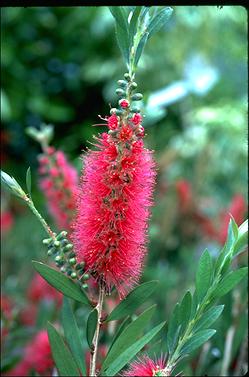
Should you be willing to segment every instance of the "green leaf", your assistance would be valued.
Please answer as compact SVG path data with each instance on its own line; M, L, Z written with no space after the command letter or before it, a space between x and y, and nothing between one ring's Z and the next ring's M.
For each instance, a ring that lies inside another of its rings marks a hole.
M210 255L208 251L206 250L205 250L200 259L196 276L196 286L197 294L199 301L201 301L205 295L210 285L212 276L212 260Z
M238 229L237 225L234 220L232 216L230 215L231 217L229 222L227 238L226 242L228 250L230 250L231 249L233 244L236 240L238 236Z
M49 340L51 346L52 354L54 360L59 373L59 376L80 376L79 371L78 373L77 367L68 348L66 346L61 336L53 326L49 323L48 324L48 329L47 327Z
M131 321L131 320L130 316L127 316L122 322L120 325L113 338L111 344L109 348L109 353L111 349L116 340L126 327Z
M142 6L136 6L133 12L129 25L129 40L130 50L132 46L134 41L134 36L135 36L137 31L137 27L139 16L141 12L142 8Z
M89 347L91 347L97 323L98 317L98 313L96 309L95 309L90 312L90 313L87 320L86 332L87 340Z
M122 53L126 63L129 64L129 56L130 58L129 49L129 38L128 33L121 28L117 23L116 25L116 35L118 44L120 49Z
M13 194L23 199L23 198L25 195L25 194L21 187L14 178L10 176L6 173L3 171L1 171L1 181L5 186L6 188L12 192L12 194Z
M175 307L171 316L170 321L168 326L167 337L167 345L170 356L173 353L179 333L179 308L180 306L178 302Z
M199 347L209 339L216 333L216 330L212 329L208 329L206 330L202 330L197 333L190 338L183 346L180 351L180 355L182 356L183 355L188 354L192 352Z
M113 361L123 352L129 347L133 344L145 327L150 320L156 309L156 305L153 306L146 310L134 321L129 325L125 329L116 340L112 347L109 351L103 363L102 368L104 369L108 368Z
M148 39L149 33L147 32L146 31L140 40L135 53L134 62L135 68L138 64L138 62L140 58L146 43Z
M216 288L213 293L214 297L221 297L226 294L232 289L247 275L248 271L248 267L244 267L234 271L232 271L225 276L218 284Z
M26 184L27 190L29 194L29 195L31 199L31 173L30 166L27 170L26 175Z
M107 318L106 321L118 320L130 314L133 314L136 309L153 293L157 286L158 282L159 281L149 281L138 286L127 295L120 303L110 314Z
M180 325L181 325L181 333L183 333L189 320L191 313L192 301L192 297L190 291L187 291L183 298L179 308L179 316L178 320Z
M120 6L110 6L109 9L115 19L116 23L116 25L119 25L121 29L123 29L128 35L128 16L124 7Z
M82 375L86 375L86 371L85 360L83 356L83 345L80 338L79 331L73 312L70 302L68 298L64 296L63 300L62 317L62 323L64 331L65 338L68 345L75 361L82 374Z
M66 296L87 305L90 305L89 301L85 293L81 290L79 286L75 284L72 280L56 270L40 262L32 261L32 263L36 271L51 285Z
M160 30L167 21L168 21L172 14L173 10L173 9L169 7L165 7L154 16L156 17L153 17L148 26L147 30L149 34L149 37Z
M247 247L248 243L248 220L247 220L239 227L238 231L238 235L237 240L234 245L233 250L233 256L237 255L241 252Z
M129 347L120 355L119 355L104 373L105 376L115 376L133 357L148 343L149 343L152 338L158 334L161 329L162 329L166 322L163 322L155 327L151 330L145 335Z
M216 321L222 312L224 308L224 305L217 305L219 306L212 307L204 313L203 314L199 321L198 321L194 327L193 331L195 332L207 328Z

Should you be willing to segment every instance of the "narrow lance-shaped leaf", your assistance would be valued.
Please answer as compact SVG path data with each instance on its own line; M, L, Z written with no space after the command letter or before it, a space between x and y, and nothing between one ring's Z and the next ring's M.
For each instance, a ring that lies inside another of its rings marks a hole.
M246 276L248 272L248 268L246 266L235 271L232 271L225 276L220 282L213 293L214 297L221 297L226 294L232 289Z
M173 9L169 7L166 7L160 11L153 17L148 26L148 29L149 37L151 37L151 35L159 31L167 21L168 21L172 14L173 10Z
M197 333L190 338L183 346L180 351L180 355L182 356L186 354L188 354L192 352L199 347L209 339L216 333L216 330L212 329L208 329L206 330L202 330Z
M182 300L181 304L179 308L179 323L181 326L181 333L183 333L189 320L191 313L192 301L192 297L190 291L187 291Z
M142 53L149 36L148 32L145 32L139 42L135 53L134 63L135 67L137 66Z
M83 352L83 346L82 342L80 338L79 331L73 312L69 299L65 296L63 300L62 317L62 323L64 331L65 338L67 342L72 353L73 357L79 368L82 374L82 375L86 375L86 371L85 360L83 356L82 358Z
M75 284L72 280L61 273L50 267L42 263L35 261L31 261L36 271L51 285L66 296L80 302L85 304L90 305L89 301L85 293L81 290L79 286Z
M130 316L127 316L122 322L118 328L114 336L110 345L109 350L109 352L115 342L116 340L126 327L131 321L131 320Z
M102 368L106 369L116 358L130 346L132 345L143 330L151 318L155 311L156 304L143 312L138 318L126 327L125 331L123 331L117 339L108 353L103 363Z
M222 312L224 308L224 305L218 305L220 306L211 307L210 309L203 313L202 317L200 318L194 327L193 331L196 332L200 330L202 330L209 327L210 326L216 321Z
M102 373L102 375L107 376L115 376L133 357L148 343L149 343L152 338L158 334L161 329L162 329L166 322L163 322L155 327L140 339L134 343L129 347L120 355L116 358L114 362L109 366L109 368Z
M91 347L97 323L98 317L98 313L96 309L95 309L91 311L88 317L86 329L87 340L89 347Z
M129 25L129 39L130 49L132 45L134 40L134 37L137 31L137 28L140 12L141 14L142 6L136 6L133 12Z
M200 259L196 276L196 286L197 294L199 301L201 301L205 295L210 286L212 275L212 260L210 255L208 251L206 250L205 250Z
M170 356L173 352L176 344L177 339L177 335L179 335L179 333L177 334L179 327L179 303L177 303L175 307L171 316L170 321L168 326L167 337L167 345Z
M239 227L238 231L238 235L237 240L233 248L233 256L235 256L241 252L247 247L248 243L248 220L247 220Z
M140 285L130 292L125 299L123 299L120 303L110 314L107 318L106 321L108 321L117 320L127 316L128 315L134 313L135 310L153 293L156 288L158 284L158 281L150 281Z
M125 8L121 6L111 6L109 7L110 11L115 19L116 23L117 24L125 31L128 33L128 19Z
M26 184L27 190L29 194L29 195L31 199L31 173L30 166L27 170L26 175Z
M117 41L124 58L126 63L129 64L129 55L130 57L129 50L130 50L129 45L129 38L128 33L121 28L117 23L116 26L116 33Z
M51 348L53 357L54 360L59 373L59 376L77 376L81 375L79 373L76 365L69 350L66 346L61 336L55 328L49 323L48 324L48 335Z

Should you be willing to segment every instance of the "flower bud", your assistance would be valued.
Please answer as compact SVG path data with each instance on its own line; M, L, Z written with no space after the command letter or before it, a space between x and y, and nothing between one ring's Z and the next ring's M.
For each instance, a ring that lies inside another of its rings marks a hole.
M118 88L117 90L116 88L116 94L119 96L124 96L125 92L123 89Z
M131 81L131 77L130 77L129 73L125 73L124 76L127 81Z
M136 82L132 82L130 85L131 89L133 89L133 90L137 88L137 83Z
M132 94L131 98L133 101L137 101L142 100L143 96L141 93L137 93L133 95Z
M88 284L84 283L83 285L82 283L82 288L84 289L88 288Z
M42 241L44 245L48 245L52 243L52 238L47 238L49 239L43 239L43 241Z
M141 110L137 107L133 107L132 109L131 107L131 112L134 113L140 113Z
M71 273L71 278L74 279L77 277L77 274L74 272Z
M62 261L62 257L59 255L58 254L55 258L55 261L58 262Z
M67 235L68 233L65 231L63 231L56 237L58 241L64 239Z
M56 240L57 241L53 241L55 242L53 243L55 247L59 247L60 246L60 242Z
M67 271L65 266L62 266L60 270L63 274L64 273Z
M128 83L124 80L118 80L118 82L117 82L120 87L125 88L126 88L127 84Z
M111 108L110 113L111 114L116 114L117 109L115 108Z
M119 101L119 105L123 108L128 108L129 106L130 105L128 100L124 98Z
M70 258L69 261L70 265L74 265L76 263L76 259L74 258Z
M68 251L71 250L72 250L73 246L72 244L67 244L64 248L64 250Z

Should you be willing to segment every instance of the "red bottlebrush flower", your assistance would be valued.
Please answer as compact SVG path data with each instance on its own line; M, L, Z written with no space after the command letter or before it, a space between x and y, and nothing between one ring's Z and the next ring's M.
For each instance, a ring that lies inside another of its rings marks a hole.
M107 118L108 126L109 129L112 130L116 130L118 127L118 119L116 115L114 114L111 115L111 116Z
M145 246L149 211L155 178L155 165L152 158L152 152L144 148L143 143L136 135L134 130L127 125L121 124L115 136L104 133L98 140L98 150L88 152L85 158L85 168L81 183L76 220L74 225L73 240L78 261L84 260L86 264L86 270L96 278L104 283L107 289L116 286L120 296L124 296L137 282L141 273L143 261L147 250ZM124 128L128 130L129 138L123 137Z
M27 292L27 296L30 301L37 304L38 303L42 300L55 301L58 307L59 306L60 306L62 302L63 295L50 285L37 273L33 278Z
M133 117L131 119L132 123L137 126L138 125L142 122L142 115L138 113L135 113Z
M36 372L42 376L51 376L52 371L54 364L52 357L51 350L47 333L44 329L37 334L25 348L24 353L23 360L19 363L10 371L5 375L12 376L25 376L29 375L31 371Z
M160 376L170 376L169 372L165 371L164 371L166 367L166 358L162 357L154 361L147 356L144 356L140 359L139 360L132 363L127 371L123 372L122 376L125 377L132 377L137 376L135 377ZM163 372L165 374L162 374L162 370Z
M232 201L229 209L221 214L221 225L218 237L218 241L222 244L224 244L226 240L227 236L227 232L230 219L230 214L232 215L234 219L238 226L241 225L244 219L247 209L246 203L244 197L240 194L236 194L232 199Z
M131 139L131 138L133 134L133 130L127 125L123 125L120 131L119 138L122 141L126 141L130 139Z
M51 214L54 218L59 229L70 229L70 225L75 212L78 180L77 170L68 163L64 154L62 151L56 151L50 146L43 155L39 159L40 166L38 171L41 175L40 186L46 197L49 209Z
M121 99L119 102L119 105L123 108L128 108L129 106L129 101L125 99Z

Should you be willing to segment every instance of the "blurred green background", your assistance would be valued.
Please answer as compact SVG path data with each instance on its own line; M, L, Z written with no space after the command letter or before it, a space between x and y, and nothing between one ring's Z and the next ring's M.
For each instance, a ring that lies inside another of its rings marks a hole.
M193 286L196 262L205 246L216 256L220 246L220 234L225 214L233 202L238 219L246 217L247 195L247 10L240 6L173 6L174 12L168 24L149 41L142 56L136 79L139 89L144 95L142 110L147 135L146 146L154 150L158 168L158 176L149 235L149 252L142 280L160 279L160 288L154 300L158 302L159 308L155 322L168 316L175 302L181 298L186 289ZM55 134L52 144L65 152L72 163L80 173L81 167L80 153L88 146L93 134L105 129L91 126L99 122L98 114L104 116L109 114L110 106L115 106L117 99L115 94L116 82L125 72L125 67L115 39L113 17L106 6L92 7L7 7L2 9L1 26L2 59L1 108L2 123L1 136L1 155L2 169L15 177L24 188L26 169L31 165L32 175L32 193L36 204L46 219L53 223L47 212L45 200L37 185L37 156L40 152L39 146L26 135L25 127L39 127L41 123L54 124ZM21 306L25 306L25 290L33 274L30 259L45 260L45 251L41 243L44 233L37 221L23 204L3 190L2 195L2 276L3 292ZM222 360L226 333L231 323L231 298L227 294L226 320L216 325L221 328L219 336L215 336L205 358L205 374L214 375L219 371ZM241 320L233 352L238 351L246 324ZM185 373L199 373L198 366L188 363L183 366ZM245 300L245 287L240 288L241 303ZM243 254L239 263L246 263ZM242 306L241 317L246 314Z

